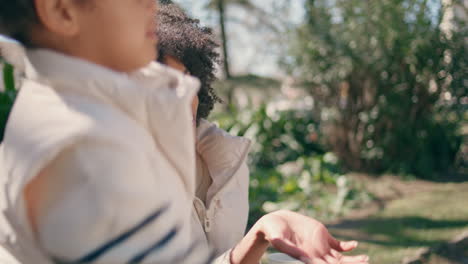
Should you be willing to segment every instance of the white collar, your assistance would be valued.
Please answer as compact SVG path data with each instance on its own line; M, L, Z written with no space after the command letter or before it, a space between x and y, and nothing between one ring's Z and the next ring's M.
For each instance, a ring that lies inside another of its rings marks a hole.
M18 42L10 38L8 38L2 35L0 35L0 56L4 59L9 63L13 65L17 71L22 73L24 71L25 65L24 58L25 60L25 50L23 46Z

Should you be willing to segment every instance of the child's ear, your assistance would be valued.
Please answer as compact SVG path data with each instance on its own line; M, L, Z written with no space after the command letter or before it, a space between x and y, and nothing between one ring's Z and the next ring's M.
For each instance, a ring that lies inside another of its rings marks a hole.
M47 30L60 35L65 36L71 37L75 35L79 32L79 8L75 2L75 0L34 0L36 8L37 15L39 19L41 25L47 29Z

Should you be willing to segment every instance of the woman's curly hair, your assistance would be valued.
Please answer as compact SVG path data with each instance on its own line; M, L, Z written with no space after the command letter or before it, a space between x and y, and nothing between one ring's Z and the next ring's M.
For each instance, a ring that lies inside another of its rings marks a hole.
M201 83L201 87L198 93L199 101L199 105L197 115L197 121L201 118L207 118L217 102L221 102L212 86L213 82L216 78L215 73L216 67L220 62L220 55L217 49L219 45L215 38L211 28L201 26L199 20L188 17L180 7L171 1L167 0L159 0L159 9L157 17L158 21L159 54L158 61L163 62L165 56L171 56L177 59L186 67L190 74L198 78Z

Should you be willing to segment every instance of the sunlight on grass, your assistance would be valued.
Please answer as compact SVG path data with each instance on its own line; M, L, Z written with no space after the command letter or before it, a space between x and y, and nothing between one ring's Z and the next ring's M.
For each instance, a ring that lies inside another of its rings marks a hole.
M386 264L400 263L405 256L413 256L417 250L423 247L433 246L452 239L463 231L468 229L468 209L465 204L468 199L468 183L461 184L438 184L433 191L417 193L401 199L390 202L382 212L363 220L356 221L344 229L333 230L340 238L351 239L355 238L361 241L359 253L370 254L373 263Z

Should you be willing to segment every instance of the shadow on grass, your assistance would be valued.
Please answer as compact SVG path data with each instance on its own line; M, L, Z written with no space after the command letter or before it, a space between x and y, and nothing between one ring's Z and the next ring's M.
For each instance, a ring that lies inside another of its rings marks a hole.
M423 235L424 232L433 232L442 229L453 229L468 228L468 220L436 220L416 216L400 217L385 218L381 217L355 220L346 220L328 227L337 232L337 235L343 239L356 239L360 241L385 246L412 247L422 247L433 246L445 242L445 240L440 238L436 235ZM359 231L357 234L358 237L351 237L347 231Z
M430 250L433 252L427 257L427 261L422 263L438 263L430 260L434 258L432 257L437 257L446 259L449 263L458 264L464 264L468 263L468 248L464 245L458 245L456 246L448 244L442 244Z
M431 180L432 182L443 183L461 183L468 182L468 170L463 171L461 170L457 172L451 172Z

